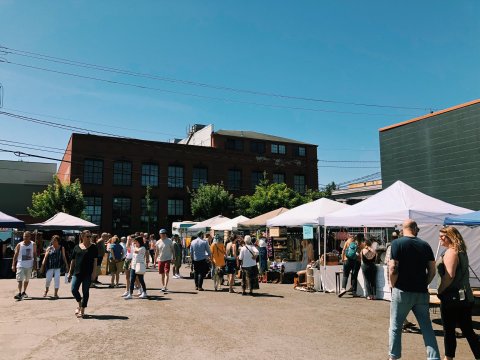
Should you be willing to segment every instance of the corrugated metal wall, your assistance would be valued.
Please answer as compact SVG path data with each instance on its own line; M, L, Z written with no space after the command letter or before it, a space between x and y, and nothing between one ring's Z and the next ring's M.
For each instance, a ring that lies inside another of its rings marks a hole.
M480 209L480 103L469 106L431 117L415 122L380 132L380 144L383 187L387 187L397 180L401 180L420 191L453 204L476 210Z

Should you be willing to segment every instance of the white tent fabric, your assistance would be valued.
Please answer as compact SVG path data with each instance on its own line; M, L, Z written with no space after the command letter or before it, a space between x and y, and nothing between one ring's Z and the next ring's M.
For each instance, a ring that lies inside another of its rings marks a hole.
M189 227L189 231L195 230L196 231L205 230L211 228L211 227L226 221L232 220L231 219L222 215L218 215L216 216L198 223L196 225Z
M296 227L306 225L323 225L323 217L327 214L341 210L350 207L349 205L341 203L326 198L322 198L315 201L301 205L283 213L267 221L267 226L270 227L280 226L291 227Z
M74 216L61 212L60 212L55 215L49 219L42 223L28 224L27 227L29 229L34 229L57 230L72 230L95 229L99 227L99 226L95 224Z
M12 216L6 214L0 211L0 227L5 228L24 228L24 222Z
M462 207L459 207L431 197L415 189L400 181L397 181L389 187L365 200L348 208L327 215L323 218L325 226L378 227L392 227L402 224L404 220L410 218L415 220L419 225L424 224L442 224L446 216L463 214L473 211Z
M242 215L240 215L230 220L226 221L211 227L213 230L218 231L231 231L238 226L239 223L245 221L250 220L249 218Z

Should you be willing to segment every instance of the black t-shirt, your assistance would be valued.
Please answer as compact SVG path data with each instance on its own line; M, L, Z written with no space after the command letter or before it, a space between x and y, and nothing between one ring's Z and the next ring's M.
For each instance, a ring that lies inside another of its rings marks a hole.
M417 237L402 237L392 242L391 249L391 259L398 261L398 279L395 285L395 287L403 291L414 292L428 292L427 276L428 264L430 261L434 261L434 254L429 244Z
M75 261L74 275L83 278L92 275L93 267L94 260L96 260L98 256L98 250L94 243L87 248L88 249L83 249L77 244L73 250L72 257Z

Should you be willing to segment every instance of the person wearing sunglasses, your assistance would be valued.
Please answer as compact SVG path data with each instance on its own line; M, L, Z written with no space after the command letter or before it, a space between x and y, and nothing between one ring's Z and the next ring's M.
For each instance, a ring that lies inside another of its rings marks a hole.
M85 229L80 236L80 243L76 245L73 251L68 280L72 282L71 289L72 293L79 306L75 309L75 315L79 318L83 318L85 309L88 306L90 283L96 279L96 275L98 252L97 246L91 243L91 232ZM80 295L79 289L82 285L82 295Z

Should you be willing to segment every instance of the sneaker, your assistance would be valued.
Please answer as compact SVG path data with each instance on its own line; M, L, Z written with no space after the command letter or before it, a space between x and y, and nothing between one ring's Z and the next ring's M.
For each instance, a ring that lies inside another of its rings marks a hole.
M22 292L22 294L21 295L23 299L27 299L30 297L25 293L27 292Z
M342 289L338 295L339 299L340 298L345 295L347 291L344 289Z
M129 293L128 295L124 297L125 300L129 300L132 299L132 295Z
M128 291L125 291L122 296L123 297L125 297L130 294L129 293Z
M22 299L22 295L23 294L19 293L13 297L15 298L13 299L21 300Z
M137 296L140 296L141 295L143 291L140 289L137 291Z
M148 293L144 292L138 297L142 299L143 299L147 298L147 294Z
M168 289L166 287L162 287L160 290L163 292L164 292Z

